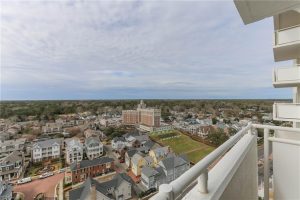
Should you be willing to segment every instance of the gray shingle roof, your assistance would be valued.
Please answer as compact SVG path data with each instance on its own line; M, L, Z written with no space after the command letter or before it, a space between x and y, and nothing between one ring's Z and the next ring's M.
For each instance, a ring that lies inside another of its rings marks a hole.
M33 147L35 146L39 146L41 148L46 148L51 147L54 143L58 143L60 146L62 143L62 139L58 138L54 139L50 139L36 142L33 146Z
M145 165L142 169L142 172L141 173L146 176L149 177L153 176L159 173L159 172L154 169L154 168L146 166Z
M71 163L70 169L73 171L79 169L88 167L93 166L99 165L112 162L115 161L111 158L107 157L100 157L102 158L98 158L91 160L84 160L80 162L79 167L78 169L77 163L78 162L76 162L72 164Z
M14 162L19 161L23 159L22 154L20 151L15 151L11 153L2 159L0 159L0 163L8 163L6 162L11 163L16 163Z
M187 164L186 160L179 156L172 156L168 157L160 161L159 165L166 168L167 170L169 169L173 169L179 166Z
M136 153L137 153L137 150L135 149L131 149L127 151L127 153L130 158Z
M85 200L88 196L90 192L92 185L95 185L97 191L101 192L104 195L109 198L113 198L112 194L109 191L108 193L108 189L113 188L115 189L119 187L123 181L125 181L131 184L133 184L133 182L129 176L124 173L120 173L120 174L115 175L113 179L112 180L101 183L100 183L93 179L89 178L82 184L82 186L69 192L69 199L72 200Z
M86 146L92 143L100 143L100 141L98 137L90 137L85 140L85 144Z

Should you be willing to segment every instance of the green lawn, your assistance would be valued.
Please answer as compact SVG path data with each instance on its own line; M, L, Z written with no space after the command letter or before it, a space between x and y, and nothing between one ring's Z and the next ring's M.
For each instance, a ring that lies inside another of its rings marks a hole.
M159 133L151 133L150 135L154 140L159 142L163 144L163 145L170 146L173 151L177 154L186 154L189 159L193 162L196 163L212 151L214 150L214 147L209 146L200 142L194 140L178 131L165 131L167 132ZM177 136L178 137L170 138L163 137L167 135L173 136Z

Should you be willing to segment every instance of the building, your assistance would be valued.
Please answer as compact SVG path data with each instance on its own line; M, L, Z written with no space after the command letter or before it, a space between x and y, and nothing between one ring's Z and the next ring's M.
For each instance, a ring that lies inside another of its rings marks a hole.
M178 156L173 155L166 158L159 162L158 167L154 168L146 166L142 168L141 177L141 181L144 186L148 189L152 188L156 188L157 189L160 185L165 183L169 183L176 179L180 176L187 170L190 168L190 164L188 160L184 157Z
M83 160L83 146L79 139L77 138L70 138L72 139L65 140L66 145L66 149L65 154L66 163L70 165L71 164L75 162L79 162Z
M141 174L141 170L143 166L152 166L153 164L153 159L149 156L144 157L141 153L137 153L133 155L131 159L131 169L132 173L136 176L140 176Z
M126 141L124 137L116 137L112 139L111 143L112 149L116 151L121 150L126 147Z
M71 164L70 168L72 175L72 183L74 184L85 181L88 177L94 178L93 177L99 176L105 173L112 172L114 169L114 161L112 158L106 157L100 157L102 158L98 158L91 160L86 160L75 162Z
M103 132L99 130L88 129L84 131L84 134L85 138L93 137L97 137L104 138L104 136Z
M161 110L159 109L151 108L147 108L142 99L139 105L138 103L138 106L137 110L123 110L122 113L122 120L123 124L128 125L140 125L140 128L144 128L148 129L152 127L160 127Z
M149 156L152 157L153 161L153 163L155 166L159 164L158 163L162 160L167 157L170 152L170 148L167 146L165 147L161 147L154 149L150 150L149 152Z
M19 139L7 140L2 142L1 140L0 143L0 157L4 156L13 152L14 151L24 151L25 147L26 138L21 138Z
M64 140L60 139L47 139L49 140L39 141L34 143L32 147L31 153L33 162L40 162L44 160L55 159L60 158L61 154L62 142Z
M114 176L113 179L105 182L100 183L94 179L88 178L79 188L71 190L69 193L70 194L69 199L72 200L102 200L102 199L106 200L110 200L114 199L119 200L126 200L131 198L132 196L132 188L133 184L131 178L124 173L121 173Z
M125 163L128 168L132 167L131 166L131 160L135 153L136 154L138 151L135 149L129 149L125 154Z
M46 123L46 125L42 127L42 133L46 135L52 135L56 134L61 133L63 132L62 125L61 123Z
M172 182L159 187L159 192L149 199L151 200L182 199L188 200L217 199L257 199L260 197L266 200L273 199L300 199L300 180L299 176L300 160L300 67L300 1L293 1L273 0L265 1L243 0L234 0L235 5L244 23L249 24L266 18L273 17L274 27L273 36L273 52L275 61L293 61L288 63L289 67L275 69L272 74L273 78L273 87L278 88L293 87L293 102L275 102L273 105L273 120L280 121L286 121L292 123L294 127L288 127L249 123L210 154L197 163L194 166ZM257 138L256 133L259 130L264 132L264 145L263 166L264 170L262 187L258 186L258 181L261 177L258 173L257 158ZM258 190L263 190L263 194L259 193ZM253 53L250 49L249 53ZM185 191L184 195L181 191Z
M180 176L186 171L190 168L190 163L185 156L176 156L172 155L160 161L158 165L162 167L163 170L166 177L166 182L169 183L176 179Z
M122 120L123 124L128 125L135 125L139 123L138 118L138 111L136 110L123 110L122 113Z
M10 185L9 184L2 181L0 181L0 200L10 200L12 199L13 187L14 186Z
M100 141L98 137L88 137L85 141L85 148L86 154L89 160L91 160L95 158L97 158L103 155L103 145Z
M10 181L16 179L18 179L22 173L24 169L24 156L22 152L18 151L14 151L7 156L3 158L0 159L0 181Z

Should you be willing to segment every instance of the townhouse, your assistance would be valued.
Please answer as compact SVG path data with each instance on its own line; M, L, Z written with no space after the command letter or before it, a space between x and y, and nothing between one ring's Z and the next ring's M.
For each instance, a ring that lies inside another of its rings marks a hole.
M24 169L24 157L23 152L18 151L14 151L5 157L1 158L0 161L0 181L11 181L11 180L19 178L22 173Z
M0 141L0 157L11 153L14 151L24 151L25 147L26 138L20 138L18 139L8 140L4 141Z
M53 135L58 133L62 133L63 131L62 124L58 123L46 123L46 125L42 127L42 133L46 135Z
M100 157L102 158L98 158L91 160L89 160L77 161L70 165L70 169L72 174L72 183L74 184L85 181L88 177L94 178L93 177L99 176L105 173L112 172L114 169L114 161L112 158L106 157Z
M79 162L83 160L83 151L84 149L82 144L78 138L73 138L65 140L66 146L65 151L65 155L66 163L70 165L71 164L75 162Z
M100 141L98 137L88 137L85 141L85 148L86 154L89 160L91 160L95 158L97 158L103 155L103 145Z
M63 139L58 138L56 139L51 139L40 141L35 142L32 146L31 154L32 156L32 161L35 162L40 162L44 160L55 159L60 158L62 150L61 152L61 150L63 142Z

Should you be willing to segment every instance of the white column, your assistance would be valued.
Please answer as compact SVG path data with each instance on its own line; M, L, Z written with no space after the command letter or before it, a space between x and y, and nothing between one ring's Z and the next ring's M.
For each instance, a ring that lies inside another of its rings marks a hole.
M298 86L299 87L294 87L293 90L293 103L300 103L300 87ZM296 59L294 61L294 66L296 67L300 67L300 58ZM293 122L293 127L296 128L300 128L300 122Z

